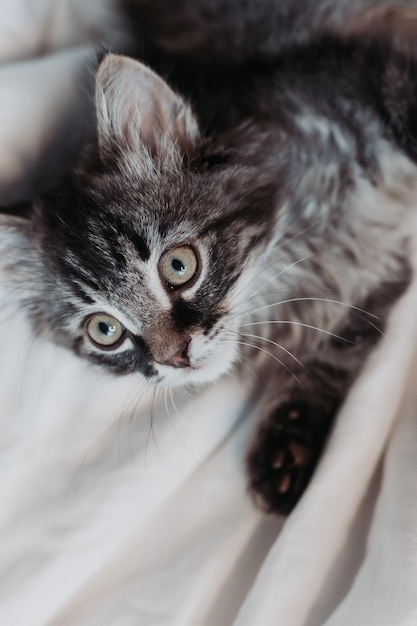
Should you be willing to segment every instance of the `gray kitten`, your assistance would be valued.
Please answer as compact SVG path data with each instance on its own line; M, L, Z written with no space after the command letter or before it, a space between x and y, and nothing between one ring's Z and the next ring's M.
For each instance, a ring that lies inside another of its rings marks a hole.
M388 48L387 42L341 41L326 37L268 55L233 55L225 60L169 55L155 44L145 58L161 73L169 72L169 81L139 61L111 54L103 57L96 74L96 141L85 149L76 169L30 204L0 215L2 257L37 330L45 332L77 354L117 374L137 372L155 385L168 386L207 384L234 368L257 372L263 405L259 428L248 454L249 485L256 500L268 512L289 513L309 480L336 412L380 333L390 308L409 281L408 250L409 220L416 201L417 117L417 63Z

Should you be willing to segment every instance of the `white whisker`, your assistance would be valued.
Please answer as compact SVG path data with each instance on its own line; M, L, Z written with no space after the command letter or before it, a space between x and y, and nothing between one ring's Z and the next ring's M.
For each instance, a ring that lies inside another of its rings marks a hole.
M271 277L260 287L250 296L252 297L258 294L263 287L267 285L274 280L278 278L283 274L304 261L310 258L311 258L312 255L307 255L287 266Z
M148 379L143 379L138 382L134 389L137 389L137 394L129 404L130 407L133 403L133 407L128 419L129 433L129 454L132 459L133 453L131 444L133 428L133 420L142 394L144 394L150 386ZM125 411L125 409L122 410Z
M303 364L299 360L298 358L282 345L268 338L263 337L259 335L244 333L239 332L238 335L242 337L246 337L250 338L257 339L275 346L279 348L294 360L299 365L303 368L305 368ZM234 331L229 331L232 332Z
M269 351L261 347L251 343L245 342L239 340L235 340L237 344L255 349L267 355L277 362L294 377L295 380L304 388L303 383L299 379L286 364L273 354Z
M284 260L285 256L281 255L272 259L270 263L267 265L259 268L260 272L253 277L251 279L244 287L237 292L231 302L233 302L239 294L240 295L252 282L259 280L260 276L269 270L273 267L278 263ZM292 236L285 239L285 241L281 245L286 246L293 241L298 239L317 225L321 221L319 217L308 226L302 230L298 232ZM259 288L261 289L275 278L279 276L275 276L269 279ZM309 258L314 255L312 254L305 257L305 258ZM301 259L295 263L297 263L305 259ZM285 267L284 269L279 275L285 271ZM289 265L288 269L293 266ZM254 296L256 294L259 292L255 292ZM236 304L239 305L240 303Z
M257 290L250 295L250 299L257 295L269 284L273 281L279 278L284 273L312 256L313 255L307 255L301 258L286 266L272 276L271 276L260 285ZM256 276L252 278L246 286L239 290L239 292L232 298L231 303L233 304L236 299L236 297L242 293L242 291L246 291L248 285L255 280L259 280L259 273ZM269 269L275 265L277 261L274 261L268 268L264 268L261 272L262 273L267 269ZM237 307L243 302L239 301L233 305Z
M297 302L303 302L314 301L340 305L355 311L369 316L377 320L380 319L378 316L356 306L340 301L326 298L312 297L298 297L289 299L277 301L273 303L266 304L259 307L255 307L240 314L243 316L252 313L256 313L263 310L284 304L292 303Z
M261 321L244 324L240 326L242 328L247 326L251 326L269 324L281 324L292 325L306 328L317 331L330 336L334 338L338 339L347 343L353 343L352 341L335 333L326 330L316 326L296 321L284 320L268 320L266 321Z
M145 468L147 467L148 449L151 438L158 456L160 456L155 434L155 428L156 414L157 394L159 394L160 389L154 386L153 391L153 396L150 414L150 420L148 432L146 440L145 449L145 458L144 460L145 464Z

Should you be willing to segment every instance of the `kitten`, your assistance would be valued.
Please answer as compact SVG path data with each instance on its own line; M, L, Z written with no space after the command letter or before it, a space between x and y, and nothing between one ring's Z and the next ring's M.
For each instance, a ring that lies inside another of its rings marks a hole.
M167 386L208 384L234 368L257 372L262 403L259 427L248 454L249 485L256 501L268 512L288 513L299 499L313 471L333 419L348 390L381 333L388 311L409 281L408 251L409 220L417 198L416 173L417 148L415 119L417 64L383 44L322 38L310 44L294 46L264 60L220 62L187 58L175 63L160 50L151 54L157 68L169 68L169 81L139 61L108 53L101 62L96 75L97 139L84 152L76 169L18 213L0 215L0 246L4 265L36 327L88 360L118 374L138 373L156 385Z

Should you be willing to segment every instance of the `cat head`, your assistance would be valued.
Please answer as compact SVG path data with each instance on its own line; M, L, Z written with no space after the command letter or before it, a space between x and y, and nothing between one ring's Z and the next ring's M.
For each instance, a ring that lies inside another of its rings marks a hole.
M197 120L187 102L172 90L164 80L140 63L124 57L109 55L101 62L96 79L97 142L65 181L35 201L30 220L15 220L13 227L19 234L18 253L26 287L25 296L38 329L45 330L80 355L118 374L140 372L156 384L171 385L208 382L227 371L238 358L237 332L242 313L249 308L247 297L255 289L257 267L267 247L274 219L272 186L261 179L258 169L234 162L214 167L204 157L208 137L202 137Z

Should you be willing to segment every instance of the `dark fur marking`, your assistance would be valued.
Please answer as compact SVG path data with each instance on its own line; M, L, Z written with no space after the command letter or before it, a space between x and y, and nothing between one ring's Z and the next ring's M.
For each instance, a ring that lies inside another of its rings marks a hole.
M62 271L66 276L71 278L75 281L79 283L83 283L89 287L94 291L100 292L100 285L93 277L85 275L87 274L81 270L79 271L74 267L68 263L63 259L60 263L62 267Z
M85 292L80 286L78 283L72 282L71 287L74 293L80 300L86 304L90 305L95 304L95 302L93 298L92 298L87 294Z
M92 362L105 367L114 373L120 375L124 375L136 372L141 372L144 376L148 378L157 376L157 372L153 364L153 360L149 350L142 338L132 335L131 339L134 344L134 349L128 350L115 354L107 352L84 352L82 346L82 342L78 339L74 345L75 351L85 356Z
M107 228L103 228L103 234L105 238L103 245L109 248L110 258L114 259L116 265L118 269L126 269L126 260L125 256L121 250L113 231Z
M201 233L203 235L214 230L225 230L236 224L261 226L265 230L267 230L274 213L274 207L275 189L273 185L268 185L260 189L256 190L248 197L244 197L245 205L242 207L230 213L211 222L205 226Z
M118 217L116 216L110 215L106 217L106 221L113 227L117 234L127 239L132 242L135 248L139 252L140 258L144 261L148 260L150 256L150 249L144 238L131 228Z
M193 327L198 326L202 328L204 332L208 332L219 319L219 315L205 312L186 302L180 298L175 300L172 309L172 317L177 327L180 331Z
M141 360L141 372L147 377L157 376L157 372L153 364L153 357L149 348L143 338L137 335L131 335L131 338L135 346L137 353Z

